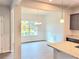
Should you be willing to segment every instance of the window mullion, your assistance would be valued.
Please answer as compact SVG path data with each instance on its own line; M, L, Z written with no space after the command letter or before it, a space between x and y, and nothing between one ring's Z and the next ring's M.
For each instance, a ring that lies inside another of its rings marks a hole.
M29 23L29 37L30 35L30 21Z

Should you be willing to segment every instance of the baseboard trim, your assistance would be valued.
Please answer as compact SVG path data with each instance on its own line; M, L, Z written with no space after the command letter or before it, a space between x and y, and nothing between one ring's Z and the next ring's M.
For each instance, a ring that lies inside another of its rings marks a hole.
M21 44L29 43L40 42L47 41L45 40L35 40L37 41L32 41L24 42Z

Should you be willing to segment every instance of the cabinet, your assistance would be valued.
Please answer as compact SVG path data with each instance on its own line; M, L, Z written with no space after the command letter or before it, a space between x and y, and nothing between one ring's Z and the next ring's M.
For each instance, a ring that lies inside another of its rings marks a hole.
M54 51L55 54L54 59L79 59L77 58L76 58L68 54L62 52L56 49Z
M10 44L11 46L10 41L10 36L11 38L10 33L10 18L9 11L7 10L2 10L4 11L0 11L0 53L3 53L10 52Z
M0 34L0 54L1 52L1 32ZM0 33L1 31L1 18L0 20Z

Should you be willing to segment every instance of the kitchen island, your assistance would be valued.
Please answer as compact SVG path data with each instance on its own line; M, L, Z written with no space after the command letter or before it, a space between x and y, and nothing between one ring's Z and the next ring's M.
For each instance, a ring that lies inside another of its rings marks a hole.
M79 48L75 47L78 46L79 46L79 44L71 42L65 41L64 42L56 43L48 43L48 46L52 47L53 49L54 47L54 59L79 59Z

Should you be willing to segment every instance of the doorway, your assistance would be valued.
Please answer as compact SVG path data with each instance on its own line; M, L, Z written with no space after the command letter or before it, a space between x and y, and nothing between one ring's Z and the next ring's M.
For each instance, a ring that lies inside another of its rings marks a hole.
M30 59L49 59L47 58L53 59L53 49L47 46L46 31L46 15L47 11L40 10L31 8L22 7L21 12L22 15L21 20L21 44L22 42L21 47L21 59L27 59L25 58Z
M60 12L58 11L48 11L36 9L30 8L22 7L21 12L22 15L21 20L21 44L22 42L21 47L21 56L22 58L20 59L27 59L25 58L30 59L50 59L48 58L53 59L54 53L53 54L53 50L52 48L47 46L47 43L50 42L54 43L56 42L63 41L61 40L63 37L63 32L60 32L63 31L64 27L64 25L59 22L60 15L59 17ZM59 29L60 31L56 30Z

